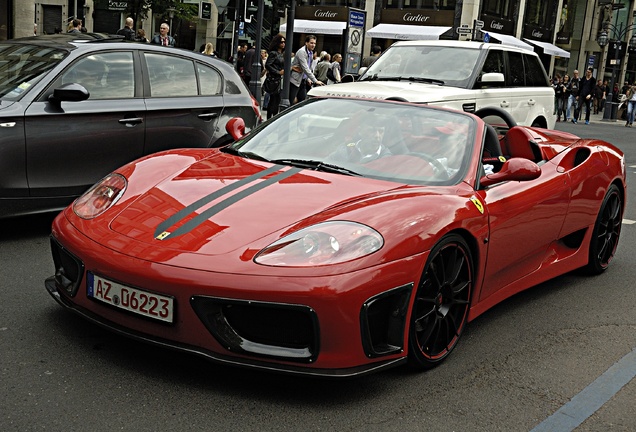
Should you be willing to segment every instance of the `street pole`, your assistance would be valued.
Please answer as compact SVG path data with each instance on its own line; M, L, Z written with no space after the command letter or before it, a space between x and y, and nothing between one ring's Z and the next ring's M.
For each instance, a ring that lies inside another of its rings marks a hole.
M614 43L615 53L614 58L614 62L612 66L612 73L609 90L606 96L606 100L604 108L603 117L603 121L616 121L615 114L613 99L613 91L615 83L616 70L616 66L618 62L621 45L619 41Z
M291 71L291 58L293 42L295 12L296 0L291 0L290 5L287 10L287 18L286 41L284 60L284 65L285 71ZM289 100L290 88L290 73L285 73L283 77L283 87L281 92L280 113L291 106L291 101Z
M260 105L261 103L261 75L263 66L261 57L262 35L264 8L264 0L258 0L257 23L255 53L253 57L253 63L251 66L252 70L250 84L250 89L254 97Z

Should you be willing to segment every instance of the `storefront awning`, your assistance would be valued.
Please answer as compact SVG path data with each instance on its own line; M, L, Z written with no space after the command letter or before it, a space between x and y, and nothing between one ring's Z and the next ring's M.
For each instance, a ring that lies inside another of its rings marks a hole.
M525 38L526 41L543 49L544 53L550 55L557 56L565 58L570 58L570 53L550 43L546 42L537 41Z
M513 46L533 51L533 47L530 45L510 35L501 34L493 32L487 31L486 33L492 38L493 38L505 45Z
M413 25L391 24L379 24L366 32L366 37L401 40L435 40L439 39L440 35L449 30L451 27L441 26L427 26Z
M317 34L342 35L343 31L346 27L346 22L332 21L320 21L314 20L294 19L294 33ZM285 24L280 25L280 33L285 34L287 25Z

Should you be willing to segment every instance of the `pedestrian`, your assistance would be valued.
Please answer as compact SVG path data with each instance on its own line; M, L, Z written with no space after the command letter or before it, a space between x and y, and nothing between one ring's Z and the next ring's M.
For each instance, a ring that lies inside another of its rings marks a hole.
M607 97L608 92L609 94L610 88L608 80L604 80L603 85L604 95L601 103L601 107L600 111L602 112L603 111L605 107L605 104Z
M244 79L245 68L246 64L245 63L245 55L249 45L245 42L240 42L238 48L236 59L236 70L243 79Z
M562 77L557 73L557 81L554 86L555 92L555 106L557 118L556 121L560 123L564 110L564 96L565 88Z
M623 86L621 88L621 94L626 94L630 86L628 81L625 81Z
M134 25L134 21L131 17L127 17L125 21L125 26L117 31L116 35L124 36L124 40L134 41L136 35L134 29L133 30Z
M630 85L626 91L627 115L627 120L625 126L628 127L632 127L634 119L636 112L636 81L631 87Z
M306 97L307 90L307 86L316 85L322 86L324 83L316 78L312 71L313 54L316 43L316 36L308 34L305 38L305 44L295 54L292 64L290 80L290 93L289 98L291 104L303 101Z
M256 51L255 46L250 46L245 52L243 63L243 73L242 77L246 85L250 88L250 81L251 81L254 64L256 60Z
M591 112L594 93L595 92L596 80L593 76L593 70L590 66L586 71L585 76L580 80L579 91L579 102L577 106L577 111L576 118L580 119L582 109L584 104L586 109L585 120L585 124L589 125L590 116Z
M282 79L285 71L285 66L284 55L286 40L282 34L277 34L272 40L269 46L268 55L265 67L267 75L263 88L269 95L269 100L267 106L267 119L274 117L279 112L281 96L280 95ZM268 82L271 82L272 87L268 89Z
M82 21L78 19L73 19L71 23L67 32L68 33L76 34L81 33L82 23Z
M331 85L341 82L340 62L342 61L342 55L338 53L333 55L333 61L327 73L327 77L328 79L327 84Z
M314 73L317 79L323 82L327 82L327 72L331 65L331 55L324 51L315 69Z
M364 67L370 67L379 57L382 51L381 47L378 45L374 45L371 50L371 55L369 56L364 57L361 66Z
M135 40L138 42L145 43L149 43L149 41L146 36L145 30L140 28L140 29L137 30L137 32Z
M570 76L566 73L563 78L562 109L563 119L565 122L569 121L571 115L570 110L568 106L570 91L569 92Z
M551 82L551 86L553 87L555 94L554 102L553 115L557 115L558 111L558 105L560 98L561 94L557 94L558 87L561 85L562 81L561 76L558 72L553 78Z
M166 23L162 23L160 26L160 34L156 35L152 38L151 43L154 44L173 47L175 46L175 41L173 37L168 34L169 30L169 25Z
M214 53L214 48L212 43L209 42L204 45L204 48L201 53L207 56L213 57L217 57L216 56Z
M580 82L579 73L578 69L573 71L573 76L570 80L568 89L569 91L569 96L567 108L568 119L572 113L571 121L576 124L578 120L578 115L579 113L578 109L579 101L579 88Z
M594 97L593 104L594 114L599 114L599 109L600 111L602 101L605 97L605 91L601 79L597 80L596 86L594 90Z

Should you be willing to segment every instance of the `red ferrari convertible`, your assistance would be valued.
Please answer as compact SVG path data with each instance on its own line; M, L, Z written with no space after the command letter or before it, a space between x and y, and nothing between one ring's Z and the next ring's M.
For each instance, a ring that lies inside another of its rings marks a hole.
M51 241L56 274L45 281L46 289L61 305L102 326L137 339L193 353L222 363L299 374L343 377L367 373L407 362L421 370L440 364L455 348L467 323L497 303L536 284L581 267L592 275L605 271L614 256L620 234L626 194L625 165L622 152L611 144L556 131L517 126L506 112L489 108L473 114L399 102L330 98L316 98L297 105L244 135L241 118L228 122L228 129L237 141L221 149L180 149L151 155L124 166L102 179L54 220Z

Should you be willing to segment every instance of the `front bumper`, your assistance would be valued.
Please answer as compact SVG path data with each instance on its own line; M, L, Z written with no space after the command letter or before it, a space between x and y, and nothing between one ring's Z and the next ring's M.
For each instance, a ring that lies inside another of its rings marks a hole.
M406 330L412 298L413 276L420 273L425 257L415 257L344 275L306 278L263 277L205 272L146 261L116 252L99 245L77 231L61 214L54 224L53 252L57 275L45 280L46 289L60 305L108 329L141 341L195 354L220 363L294 374L337 377L357 376L400 364L406 361ZM160 323L119 310L91 299L86 294L86 271L92 271L128 285L175 297L176 311L174 324ZM71 272L63 269L75 261ZM73 273L76 280L68 280Z

